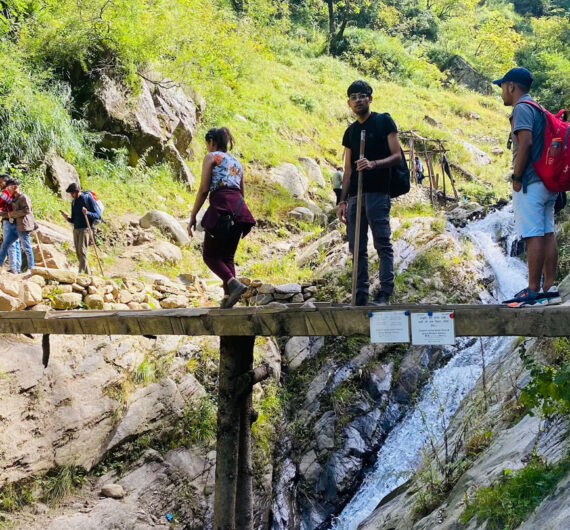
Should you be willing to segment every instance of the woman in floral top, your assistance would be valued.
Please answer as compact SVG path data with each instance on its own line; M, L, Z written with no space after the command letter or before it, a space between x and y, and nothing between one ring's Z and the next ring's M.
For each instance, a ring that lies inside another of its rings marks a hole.
M207 266L222 280L225 295L221 307L228 308L233 306L247 287L236 279L234 258L240 238L245 236L255 224L255 220L244 201L244 191L243 170L240 162L228 152L228 146L233 149L233 137L226 127L210 129L205 135L206 147L208 152L203 161L201 182L189 220L188 231L191 238L196 227L196 217L209 194L210 204L201 222L206 232L203 248L203 259ZM220 230L221 217L232 215L233 225L229 231Z

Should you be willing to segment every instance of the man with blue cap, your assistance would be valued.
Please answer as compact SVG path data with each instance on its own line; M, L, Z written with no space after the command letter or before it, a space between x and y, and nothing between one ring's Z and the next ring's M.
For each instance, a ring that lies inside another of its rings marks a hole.
M513 171L512 176L513 202L517 235L525 240L528 266L528 286L503 303L513 307L532 305L544 305L562 303L557 288L554 284L556 274L558 255L554 227L554 205L558 193L547 190L532 164L539 159L542 153L546 120L544 113L529 102L536 103L528 93L533 81L532 73L524 68L518 67L510 70L500 79L492 82L501 87L504 105L514 107L510 118L513 149Z

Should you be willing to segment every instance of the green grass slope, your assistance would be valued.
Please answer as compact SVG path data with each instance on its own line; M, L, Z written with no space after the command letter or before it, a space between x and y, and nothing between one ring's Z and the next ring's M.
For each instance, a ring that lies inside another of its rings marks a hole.
M498 96L487 97L456 87L444 90L432 81L402 84L374 77L366 62L358 69L344 61L322 53L325 43L323 32L297 29L278 17L237 19L229 8L209 1L186 0L93 2L85 3L65 0L40 7L34 2L22 0L5 19L0 45L0 164L22 178L38 217L60 222L57 210L68 206L44 186L45 154L55 150L78 168L84 188L95 189L106 204L105 218L112 220L158 207L183 218L188 215L195 194L174 180L167 165L128 167L125 154L118 151L110 161L96 158L93 153L94 138L81 118L81 107L90 84L102 71L121 78L136 91L143 72L154 71L173 79L206 98L206 110L192 146L196 156L187 162L196 175L200 174L204 132L211 126L229 126L236 139L235 153L245 162L248 193L255 216L278 225L285 223L285 214L299 203L267 180L268 169L281 162L297 162L298 156L311 156L320 162L326 179L342 156L341 137L353 117L346 103L346 86L357 77L369 80L374 88L373 110L390 112L401 130L413 129L423 136L444 141L451 161L465 167L491 186L487 187L457 178L461 194L488 202L509 192L503 177L509 166L510 152L494 157L491 164L478 168L462 142L467 141L488 152L495 142L502 146L508 133L507 111ZM244 251L249 259L261 257L266 241L253 238ZM295 273L285 263L270 265L273 278ZM200 266L195 247L177 269ZM318 228L298 226L298 230L308 229L307 238L320 233ZM433 127L424 120L426 114L442 125ZM289 236L286 230L276 231L276 238ZM329 190L323 190L314 199L326 196ZM402 51L398 43L392 53Z

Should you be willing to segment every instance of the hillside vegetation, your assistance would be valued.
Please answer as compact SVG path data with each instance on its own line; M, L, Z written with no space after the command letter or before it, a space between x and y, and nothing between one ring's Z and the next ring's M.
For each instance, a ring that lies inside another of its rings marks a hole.
M414 129L424 136L445 140L451 160L468 168L492 186L460 181L460 194L487 202L506 194L508 188L502 177L509 165L509 152L495 157L490 165L475 167L463 139L488 151L493 144L503 144L507 131L507 111L498 97L476 94L446 80L443 70L452 54L458 53L491 79L517 63L529 66L536 72L538 98L555 108L570 101L569 25L565 1L523 2L458 0L352 1L186 0L17 0L2 3L0 19L0 166L22 177L38 217L59 221L58 209L66 206L44 186L45 154L56 151L78 169L84 187L95 189L105 200L107 218L117 218L126 212L141 213L157 205L154 190L164 198L159 207L185 218L194 194L173 178L167 164L128 166L126 154L119 148L98 159L93 152L99 136L88 128L82 114L96 81L104 73L138 91L142 78L171 79L205 98L206 104L197 137L193 142L194 158L187 161L195 175L200 175L203 131L212 126L229 125L237 140L236 154L246 163L254 213L259 217L279 222L296 201L264 179L269 168L283 161L296 163L299 156L311 156L320 162L326 177L341 158L340 138L352 117L346 104L345 87L359 76L370 80L375 90L374 109L391 113L401 129ZM426 114L442 125L434 126L423 120Z

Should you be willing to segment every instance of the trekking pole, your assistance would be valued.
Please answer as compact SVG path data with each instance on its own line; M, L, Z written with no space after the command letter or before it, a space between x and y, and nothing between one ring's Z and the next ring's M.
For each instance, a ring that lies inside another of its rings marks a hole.
M362 171L358 171L357 203L356 213L355 236L353 251L353 267L352 290L352 305L355 306L356 304L357 277L358 269L359 246L361 217L362 203L362 189L363 185L362 180L363 180ZM360 154L359 159L363 159L365 147L366 131L362 129L360 140Z
M89 222L87 214L84 211L84 215L86 222L91 238L94 248L96 256L102 277L104 276L104 274L101 262L98 254L97 247L95 242L94 235Z
M40 237L39 237L37 229L34 233L36 237L37 242L39 247L41 258L42 256L42 263L43 267L47 268L47 263L44 255L43 248Z

